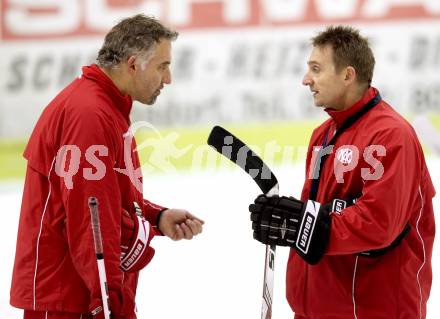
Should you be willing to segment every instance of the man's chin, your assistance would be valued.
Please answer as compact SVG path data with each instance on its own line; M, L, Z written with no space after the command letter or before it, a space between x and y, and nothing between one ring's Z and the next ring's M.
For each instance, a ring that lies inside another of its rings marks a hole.
M324 104L322 102L318 101L315 100L314 103L315 106L318 107L324 107Z
M148 105L152 105L156 102L157 96L155 96L153 97L148 100L144 102L141 103Z

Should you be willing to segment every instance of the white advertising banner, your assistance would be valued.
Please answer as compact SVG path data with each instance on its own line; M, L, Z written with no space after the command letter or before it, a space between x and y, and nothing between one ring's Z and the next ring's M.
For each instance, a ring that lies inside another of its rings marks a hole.
M120 19L140 12L155 16L179 31L181 35L174 45L172 67L173 83L163 91L154 107L136 105L133 114L135 119L147 120L157 125L168 126L175 125L184 126L214 123L233 123L272 121L287 121L314 118L322 113L313 107L310 92L301 83L310 49L308 39L329 24L349 24L359 28L371 40L376 57L376 66L373 85L379 88L383 97L402 113L407 115L434 112L440 112L440 1L436 0L190 0L131 0L1 0L0 61L0 138L23 137L29 134L42 109L60 89L81 73L81 65L93 63L106 32Z

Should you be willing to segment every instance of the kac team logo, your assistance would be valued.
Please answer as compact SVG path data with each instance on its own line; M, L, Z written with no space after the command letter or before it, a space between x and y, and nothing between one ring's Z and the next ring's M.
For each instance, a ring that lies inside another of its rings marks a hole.
M353 159L353 150L349 148L341 148L343 149L339 149L336 156L340 163L347 165L351 163Z

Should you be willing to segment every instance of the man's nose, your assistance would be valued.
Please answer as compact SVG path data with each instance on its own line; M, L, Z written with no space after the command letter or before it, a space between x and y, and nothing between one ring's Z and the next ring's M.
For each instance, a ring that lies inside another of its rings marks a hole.
M306 86L311 85L312 81L312 80L308 73L306 73L303 78L302 83L302 84Z
M164 75L162 81L162 83L167 84L171 84L172 81L171 72L172 71L168 70L167 71Z

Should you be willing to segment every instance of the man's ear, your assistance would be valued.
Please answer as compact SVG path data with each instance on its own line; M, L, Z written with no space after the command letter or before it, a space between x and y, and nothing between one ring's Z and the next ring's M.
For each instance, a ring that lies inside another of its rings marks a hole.
M344 79L346 84L348 85L356 81L357 75L356 70L351 66L347 66L345 70L345 79Z
M135 71L137 66L136 65L136 56L133 55L131 56L127 59L127 67L129 71L129 72L133 72Z

